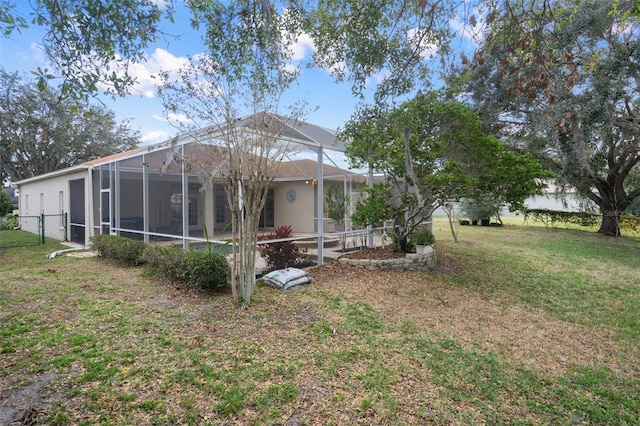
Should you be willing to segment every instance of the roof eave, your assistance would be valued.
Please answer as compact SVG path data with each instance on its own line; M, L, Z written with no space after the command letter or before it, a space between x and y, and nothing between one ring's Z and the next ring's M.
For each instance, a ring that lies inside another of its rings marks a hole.
M84 164L78 165L58 170L41 175L29 178L16 182L18 186L35 182L55 177L62 176L90 169L91 166Z

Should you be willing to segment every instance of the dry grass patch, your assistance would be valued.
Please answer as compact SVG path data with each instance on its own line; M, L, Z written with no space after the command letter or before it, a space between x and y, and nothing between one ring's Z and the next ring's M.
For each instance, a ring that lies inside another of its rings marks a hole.
M349 295L358 300L362 300L381 312L385 320L397 326L406 321L414 322L421 328L437 331L448 337L467 343L469 348L478 347L490 352L494 351L552 375L564 374L569 369L579 365L603 364L614 371L629 373L639 370L631 359L621 361L617 355L626 348L624 344L615 340L612 332L605 329L593 330L589 327L559 320L541 310L522 305L514 304L512 300L478 291L452 286L446 279L452 264L439 256L440 265L434 274L368 271L336 263L310 271L318 287L336 295Z

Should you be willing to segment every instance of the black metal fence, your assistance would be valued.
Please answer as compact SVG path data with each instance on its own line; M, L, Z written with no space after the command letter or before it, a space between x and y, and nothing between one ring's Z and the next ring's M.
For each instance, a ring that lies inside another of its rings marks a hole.
M44 244L47 237L62 241L67 241L68 231L68 216L66 212L59 214L43 214L35 216L25 216L17 215L1 218L0 227L0 247L17 247ZM15 231L27 231L19 233Z

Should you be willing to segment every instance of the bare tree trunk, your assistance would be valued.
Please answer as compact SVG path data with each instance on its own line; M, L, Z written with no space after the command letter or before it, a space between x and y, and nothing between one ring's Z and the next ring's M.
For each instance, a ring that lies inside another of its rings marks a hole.
M454 239L454 242L458 243L458 238L457 231L455 228L453 220L454 208L454 207L453 203L449 204L448 202L441 206L447 215L450 227L451 233Z
M598 233L605 235L614 236L620 236L620 216L615 214L609 214L605 211L602 217L602 221Z
M598 195L592 192L585 194L599 206L602 213L602 221L598 233L611 236L620 236L620 219L632 200L624 191L616 191L616 187L606 184L602 181L597 181L596 186L598 191Z

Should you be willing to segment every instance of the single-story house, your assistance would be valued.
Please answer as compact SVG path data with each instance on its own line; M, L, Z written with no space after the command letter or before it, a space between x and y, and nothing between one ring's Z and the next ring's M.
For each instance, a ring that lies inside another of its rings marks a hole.
M541 195L532 196L525 200L525 204L528 209L544 209L560 211L577 212L596 208L596 205L585 197L581 197L573 187L563 188L558 187L553 181L548 181L546 187Z
M225 160L219 133L207 128L207 144L188 134L151 147L143 147L86 162L79 165L17 182L20 193L19 209L22 229L36 233L40 232L37 216L67 214L68 226L64 228L62 216L54 216L55 224L45 226L45 235L52 238L86 244L94 234L107 233L151 241L180 241L186 248L191 243L204 241L204 227L213 241L226 230L231 218L223 185L216 179L217 171ZM273 114L273 119L281 120L280 140L298 149L314 153L315 159L291 159L281 162L270 188L260 227L266 232L283 225L290 225L294 232L322 238L323 233L333 230L332 223L324 217L324 195L329 185L340 185L355 203L363 186L369 177L325 163L326 150L343 151L344 147L333 130L296 120L287 121ZM236 122L245 131L250 130L255 115Z

